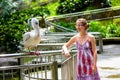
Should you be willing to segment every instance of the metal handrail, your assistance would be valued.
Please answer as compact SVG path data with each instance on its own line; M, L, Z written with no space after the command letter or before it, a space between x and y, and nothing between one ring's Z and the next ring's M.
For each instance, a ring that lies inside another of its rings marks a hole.
M52 62L47 62L49 63L45 63L35 64L31 64L27 65L25 64L26 65L21 65L9 66L2 66L1 65L0 70L4 70L15 69L27 68L30 67L31 68L43 66L51 66L52 64ZM59 64L60 64L60 63L59 62Z
M17 72L19 76L19 80L27 80L23 78L28 78L30 80L33 78L40 79L45 79L45 80L48 78L44 76L48 76L46 71L49 71L47 70L51 71L51 74L54 74L57 69L57 67L55 68L51 68L55 66L57 66L53 63L56 61L57 61L57 65L58 65L60 65L62 60L64 59L64 56L62 56L61 51L62 50L58 50L56 51L45 51L47 52L43 51L43 53L41 50L41 55L30 55L27 53L20 53L2 54L1 53L0 58L13 58L19 60L16 62L20 63L15 65L9 66L0 66L0 75L1 79L0 80L6 80L6 77L4 77L8 75L11 76L12 79L16 77L14 77ZM31 74L35 75L39 75L39 74L43 75L43 77L41 76L32 76ZM57 80L52 78L57 78L54 76L49 76L54 80ZM26 62L26 59L30 60ZM44 74L40 72L44 72L46 74ZM42 70L44 69L45 71ZM55 75L57 75L56 73ZM9 63L9 60L8 61Z
M116 7L111 7L107 8L97 9L86 11L78 12L66 14L54 16L46 18L46 21L51 22L51 20L54 20L62 18L72 17L80 15L86 15L84 13L88 12L92 13L96 13L97 11L97 13L101 12L112 11L116 10L120 10L120 6L114 6Z

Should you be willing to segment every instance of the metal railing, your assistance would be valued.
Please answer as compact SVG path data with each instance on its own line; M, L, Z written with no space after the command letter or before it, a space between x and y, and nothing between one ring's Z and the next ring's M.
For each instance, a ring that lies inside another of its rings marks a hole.
M62 63L61 68L61 72L65 74L61 74L62 76L62 80L76 80L76 64L77 58L77 54L74 54L74 55L70 57L63 62Z
M75 77L76 73L75 75L76 66L75 68L76 62L76 56L75 56L76 54L73 57L72 54L76 53L76 52L76 50L71 50L70 52L71 54L71 57L66 60L66 58L60 53L63 51L59 50L52 50L50 51L40 51L41 55L30 55L27 53L23 53L7 54L2 54L1 53L0 58L4 58L8 59L8 64L9 62L9 58L11 58L16 59L18 64L9 66L9 65L4 66L0 66L0 80L15 80L13 79L18 80L70 80L75 79ZM54 46L59 45L59 44L51 44ZM46 45L41 45L44 46L48 45L50 46L49 44L44 44ZM60 44L60 46L64 45L62 44Z
M57 43L61 42L64 43L67 41L73 36L77 34L77 32L65 32L67 33L63 32L52 32L54 33L50 32L52 33L46 33L46 36L56 36L58 40L55 41L59 41ZM100 32L88 32L91 34L95 36L96 40L96 44L98 45L99 53L102 53L103 51L103 42L102 37ZM59 38L59 36L64 36L61 38ZM51 41L53 41L52 39ZM54 43L53 45L55 45ZM60 44L59 43L59 45L60 45ZM59 47L59 46L58 45L58 47Z
M0 80L15 80L13 79L18 80L59 80L57 79L58 77L58 73L57 75L58 67L65 58L64 57L61 53L61 51L52 52L52 51L50 52L41 52L41 55L28 55L27 53L23 53L7 54L2 54L1 53L0 58L12 58L16 59L18 64L17 65L13 65L9 66L9 65L4 66L0 66ZM9 59L7 62L9 63Z

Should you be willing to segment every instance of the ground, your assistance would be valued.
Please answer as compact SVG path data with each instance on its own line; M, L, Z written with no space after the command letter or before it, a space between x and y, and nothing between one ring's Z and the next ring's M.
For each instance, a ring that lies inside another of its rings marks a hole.
M97 62L99 74L100 74L101 80L120 80L120 63L119 65L120 57L120 50L119 52L120 48L120 45L106 45L103 47L104 51L102 54L98 54L98 62Z

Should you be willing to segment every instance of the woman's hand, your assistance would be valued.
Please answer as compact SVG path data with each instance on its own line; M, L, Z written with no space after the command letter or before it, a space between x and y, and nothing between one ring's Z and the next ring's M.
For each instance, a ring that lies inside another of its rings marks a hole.
M70 53L66 53L64 54L66 58L70 57Z
M97 69L97 67L98 66L94 65L92 67L92 73L95 73Z
M62 54L67 58L70 57L70 54L68 50L65 50L67 51L62 50Z

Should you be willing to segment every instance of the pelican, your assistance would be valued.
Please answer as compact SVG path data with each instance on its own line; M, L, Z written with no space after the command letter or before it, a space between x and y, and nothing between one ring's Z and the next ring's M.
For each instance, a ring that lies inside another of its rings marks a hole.
M29 32L24 33L23 36L23 44L26 49L28 49L30 54L34 54L39 55L40 54L37 48L37 45L40 43L41 39L40 33L39 20L36 18L30 18L28 21L28 25L30 23L33 29L34 30L32 30ZM30 52L31 47L32 48L34 48L35 52Z

